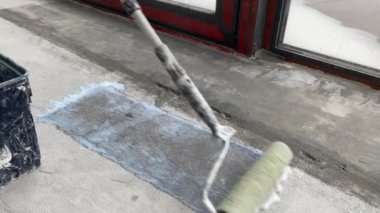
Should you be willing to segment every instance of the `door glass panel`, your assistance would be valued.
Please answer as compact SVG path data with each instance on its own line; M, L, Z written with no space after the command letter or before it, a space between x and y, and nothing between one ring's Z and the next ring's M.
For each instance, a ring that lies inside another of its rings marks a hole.
M380 70L380 0L339 0L335 1L327 0L291 0L290 4L285 31L282 43L292 46L320 54L345 61Z
M209 13L215 13L216 9L217 0L157 0L159 1L166 2L172 4L178 5L184 7Z

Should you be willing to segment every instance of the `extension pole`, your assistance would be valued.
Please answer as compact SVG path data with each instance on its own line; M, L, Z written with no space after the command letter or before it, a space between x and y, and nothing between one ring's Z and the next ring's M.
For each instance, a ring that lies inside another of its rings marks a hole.
M149 39L152 43L155 49L155 53L165 67L171 78L178 88L189 102L192 107L206 124L210 129L214 136L220 138L224 142L224 146L218 158L212 168L208 177L206 185L203 191L203 200L210 212L216 213L216 209L208 197L208 193L212 185L228 151L231 137L235 134L235 130L230 127L220 125L213 111L203 96L188 75L183 67L180 65L175 57L168 47L168 46L163 43L142 12L140 6L136 0L121 0L127 14L133 18L139 27Z

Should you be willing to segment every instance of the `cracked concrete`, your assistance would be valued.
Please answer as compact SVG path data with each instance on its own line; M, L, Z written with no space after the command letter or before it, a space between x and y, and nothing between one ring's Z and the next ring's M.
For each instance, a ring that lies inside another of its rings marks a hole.
M331 204L336 201L332 197L339 192L351 193L375 205L379 205L379 161L380 157L379 138L379 92L360 84L329 76L314 70L280 61L251 60L220 52L164 34L160 34L173 50L212 105L227 119L223 120L238 128L240 138L258 148L266 147L269 141L281 140L291 145L297 156L294 165L326 183L338 187L339 191L319 190L311 192L296 179L288 185L301 189L296 193L287 195L284 203L293 203L307 194L318 202L305 204L305 208ZM69 1L52 0L46 1L17 1L17 4L2 0L0 4L1 52L10 57L31 71L31 81L34 94L32 108L35 115L41 113L52 100L59 100L76 91L84 84L108 80L124 82L138 98L161 106L179 115L192 117L196 116L180 96L175 94L176 89L154 55L142 35L130 21ZM1 204L2 211L27 212L51 212L59 208L63 211L98 212L120 212L123 207L135 212L142 211L149 212L164 206L175 212L190 211L176 200L143 182L121 168L72 142L72 140L50 126L38 123L37 127L44 161L41 169L0 190L0 196L9 206ZM339 199L352 201L352 207L341 202L332 212L352 211L358 208L366 212L377 211L353 197L339 194ZM70 172L78 173L86 181L82 186ZM306 212L306 210L289 206L287 212ZM99 165L108 169L105 175L96 171ZM315 188L328 187L323 183L317 182ZM120 188L126 181L132 188ZM103 185L97 184L105 179L111 180ZM303 173L298 178L306 178ZM67 157L76 153L75 157ZM60 192L66 188L65 194Z

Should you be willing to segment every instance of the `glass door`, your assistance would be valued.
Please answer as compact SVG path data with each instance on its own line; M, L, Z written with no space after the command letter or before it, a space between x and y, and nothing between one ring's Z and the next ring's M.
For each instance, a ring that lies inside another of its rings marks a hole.
M380 1L376 0L349 0L341 1L319 0L281 0L279 4L277 15L277 22L276 34L273 41L273 49L278 53L298 59L302 61L310 61L346 71L350 71L380 78L380 5Z

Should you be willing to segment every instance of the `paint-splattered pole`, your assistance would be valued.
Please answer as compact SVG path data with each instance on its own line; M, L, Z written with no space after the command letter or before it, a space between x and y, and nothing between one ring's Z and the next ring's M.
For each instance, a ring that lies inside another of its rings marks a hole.
M213 111L203 96L170 50L167 45L164 44L158 36L142 12L139 4L134 0L121 0L127 14L132 17L140 28L150 40L153 44L155 49L155 53L165 67L172 79L179 89L189 102L192 107L207 125L215 136L219 137L224 142L224 146L210 173L205 187L203 193L203 200L205 204L211 212L217 212L211 201L209 200L208 193L223 162L229 148L231 138L235 132L234 128L220 125Z

